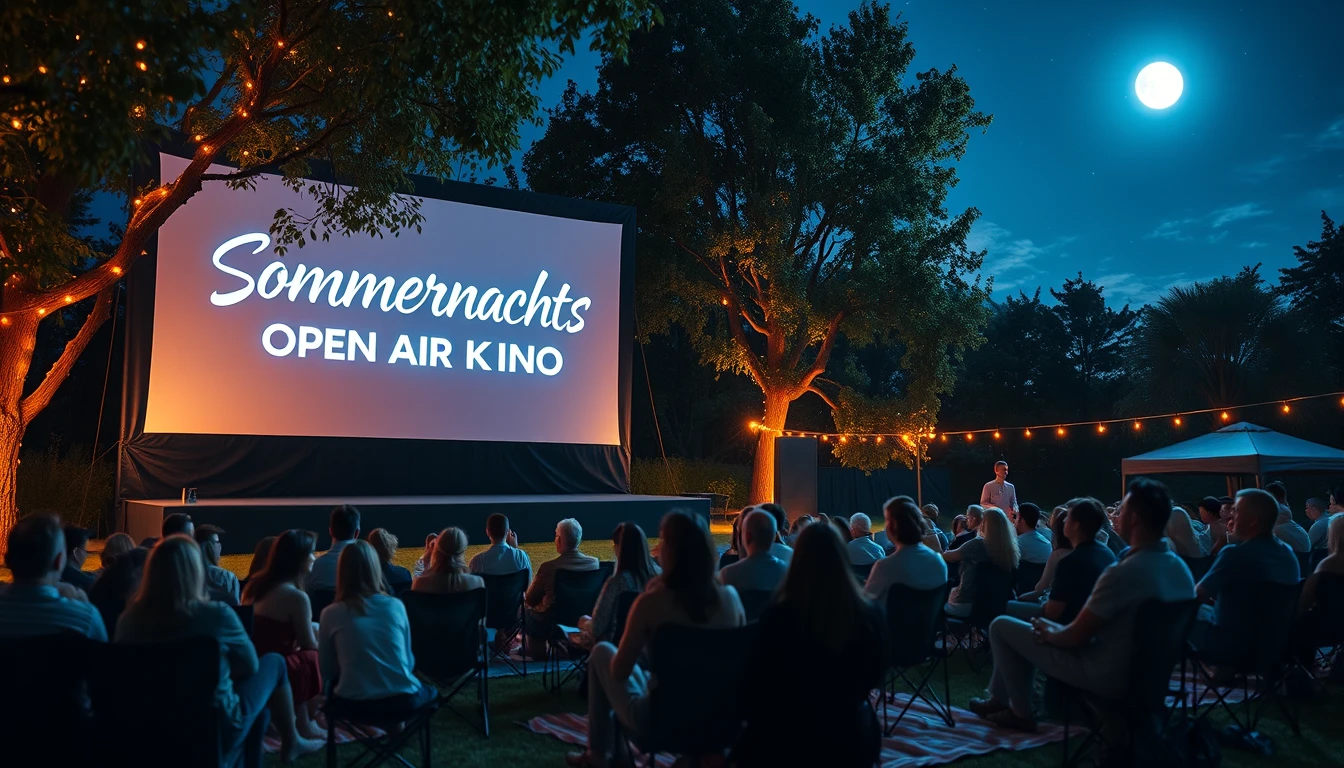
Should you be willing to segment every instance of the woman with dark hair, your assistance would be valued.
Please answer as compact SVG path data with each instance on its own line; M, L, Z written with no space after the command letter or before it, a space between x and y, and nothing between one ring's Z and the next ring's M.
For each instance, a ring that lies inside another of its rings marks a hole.
M310 531L288 530L275 539L264 569L251 578L242 596L242 603L253 607L253 638L258 654L276 653L284 657L293 698L298 731L305 738L325 738L325 734L313 720L322 690L319 671L318 642L314 629L311 602L303 587L315 561L316 534Z
M617 620L617 610L620 596L630 592L641 593L648 583L659 571L650 554L647 537L637 524L626 522L619 527L620 534L617 547L614 573L604 584L595 605L593 616L588 620L581 619L580 625L591 639L588 645L603 641L619 642L620 637L614 637Z
M215 701L220 720L221 749L225 764L261 764L260 750L243 760L236 759L243 748L245 738L263 708L267 708L281 739L281 760L286 763L322 748L324 741L304 738L297 730L295 709L282 658L272 653L259 657L232 607L208 600L205 593L204 568L200 547L189 535L177 534L162 539L148 555L138 593L120 619L115 638L118 643L158 643L198 636L212 637L219 643L220 657Z
M265 568L272 547L277 538L276 536L268 536L261 539L256 545L247 576L243 581L245 582L249 580Z
M839 535L842 543L848 544L852 540L852 536L849 518L837 515L830 517L829 522Z
M1051 541L1053 548L1044 568L1041 578L1036 584L1033 592L1021 598L1023 600L1037 599L1043 596L1053 582L1058 563L1066 556L1072 552L1073 546L1064 531L1065 524L1068 512L1066 507L1057 507L1052 517L1050 525L1051 533Z
M732 753L740 766L816 765L868 767L874 765L880 754L880 727L868 698L871 691L882 684L886 645L883 613L863 595L854 579L845 547L833 527L814 525L801 532L789 571L773 602L761 616L756 645L750 654L743 684L746 727ZM807 738L793 738L794 714L808 711ZM799 648L808 648L809 663L796 664Z
M89 602L100 612L109 637L115 637L116 624L128 602L139 588L145 563L150 551L145 548L133 548L128 551L103 560L103 567L99 576L88 592Z
M740 526L742 520L752 511L752 507L746 507L737 515L733 519L731 526L730 547L720 555L717 568L722 569L736 562L742 558L743 552L741 541Z
M619 647L607 641L595 644L588 662L588 750L570 754L566 759L570 766L608 766L615 745L613 717L619 717L624 728L636 736L647 733L650 727L648 701L651 677L637 662L657 628L667 623L708 628L733 628L745 624L744 610L735 590L716 581L714 550L709 534L693 517L677 510L663 517L660 532L663 574L634 602Z

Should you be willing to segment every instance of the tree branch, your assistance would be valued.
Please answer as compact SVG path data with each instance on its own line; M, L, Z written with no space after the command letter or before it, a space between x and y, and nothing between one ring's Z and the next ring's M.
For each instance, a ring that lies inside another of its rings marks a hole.
M832 411L838 410L838 405L821 389L814 384L807 387L807 391L817 395L823 400Z
M190 128L194 116L207 107L220 95L226 84L231 78L234 70L238 68L238 63L234 58L226 62L217 80L201 101L189 107L184 113L180 128L183 133L189 136L193 133Z
M811 387L816 378L824 372L829 362L829 358L837 339L840 325L845 316L845 312L841 311L834 316L828 324L827 333L818 351L813 365L804 376L801 382L802 387Z
M201 181L234 181L248 178L269 172L276 172L285 164L297 157L313 153L325 145L337 130L352 125L354 121L343 121L330 124L327 129L309 144L299 149L281 155L267 162L231 173L206 173L201 176Z
M109 286L99 293L94 306L75 337L67 344L61 355L48 371L42 383L20 403L20 417L23 424L27 424L48 405L55 392L68 376L77 360L102 323L110 316L112 301L113 289Z

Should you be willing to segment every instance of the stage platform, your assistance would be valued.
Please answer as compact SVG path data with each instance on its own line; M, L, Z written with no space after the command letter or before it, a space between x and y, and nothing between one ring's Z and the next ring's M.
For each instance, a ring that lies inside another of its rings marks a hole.
M223 554L249 554L259 539L294 527L318 533L320 550L329 546L328 517L333 506L350 503L360 508L363 533L376 528L386 528L399 538L402 547L420 548L427 533L453 525L465 529L472 543L485 543L485 520L496 512L507 515L521 542L552 541L556 521L573 516L584 528L585 539L608 539L617 524L627 521L639 524L651 538L657 535L658 522L669 510L680 509L697 514L708 521L711 502L704 498L614 494L579 495L408 496L205 499L186 505L179 500L127 500L122 529L136 541L158 536L164 516L177 512L190 514L195 525L214 524L224 529Z

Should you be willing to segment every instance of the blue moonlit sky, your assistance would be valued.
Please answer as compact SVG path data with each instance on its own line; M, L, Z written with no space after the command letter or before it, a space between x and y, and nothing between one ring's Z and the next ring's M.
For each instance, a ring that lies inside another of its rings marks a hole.
M1294 263L1291 247L1319 237L1321 209L1344 220L1344 7L1340 0L1281 0L1277 2L1128 2L1122 3L897 1L891 5L908 22L918 70L955 65L969 83L978 108L995 116L988 133L974 135L949 202L955 210L974 205L982 211L970 244L988 251L982 274L995 278L994 298L1060 284L1078 272L1104 285L1111 300L1145 304L1172 286L1236 272L1241 266L1263 262L1262 274L1274 280L1277 268ZM1168 60L1183 72L1185 91L1175 106L1161 112L1145 108L1134 95L1134 80L1143 65ZM585 90L595 88L597 56L584 50L569 59L558 76L541 89L543 107L555 106L568 78ZM822 30L841 23L858 0L811 0L798 5L820 19ZM528 147L544 129L526 127L522 146Z

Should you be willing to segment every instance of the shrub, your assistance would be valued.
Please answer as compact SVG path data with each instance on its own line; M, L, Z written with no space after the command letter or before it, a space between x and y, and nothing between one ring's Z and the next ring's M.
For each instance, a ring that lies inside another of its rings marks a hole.
M41 452L23 452L17 474L17 503L21 514L57 514L64 523L97 530L102 519L112 511L115 465L105 459L91 465L90 447L74 445L62 453L59 443L55 442Z

